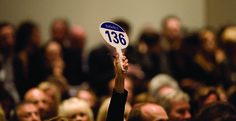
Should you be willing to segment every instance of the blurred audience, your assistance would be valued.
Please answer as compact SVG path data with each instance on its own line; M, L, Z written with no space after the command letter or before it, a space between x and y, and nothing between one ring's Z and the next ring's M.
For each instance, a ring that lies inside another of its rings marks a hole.
M67 120L104 121L117 120L121 121L132 120L144 121L157 120L186 121L190 120L227 121L235 120L235 114L236 54L236 25L231 25L223 26L219 31L208 28L203 28L186 34L183 25L185 24L177 15L171 15L163 18L160 32L152 25L142 27L140 35L138 34L136 42L131 42L127 48L122 50L124 54L122 66L128 70L122 71L116 51L113 47L105 44L93 49L90 53L86 51L86 45L89 33L83 25L77 25L70 28L69 23L63 19L55 19L51 24L49 41L41 48L41 38L39 24L32 21L22 21L15 30L13 25L4 22L0 22L0 120L21 121L30 120L34 121L47 120L58 120L56 119ZM119 25L127 34L130 38L131 32L130 24L127 20L118 18L112 21Z
M69 36L70 42L70 46L67 50L67 51L63 53L65 62L66 64L65 68L64 75L67 79L70 85L78 85L85 81L87 82L89 81L86 76L87 76L88 70L87 55L84 51L84 49L86 42L87 36L85 28L83 26L77 25L79 26L74 26L70 31Z
M40 49L41 43L41 38L38 25L31 21L25 21L21 23L16 32L16 40L15 45L14 47L16 56L21 60L23 69L22 71L24 75L24 78L27 83L25 83L24 87L20 93L21 96L23 96L26 91L31 88L37 85L33 84L36 82L30 79L35 79L30 75L32 75L31 71L34 70L35 65L35 63L36 65L40 58L41 47Z
M228 103L226 102L215 102L208 105L205 105L194 118L194 120L192 121L232 121L236 120L236 111L235 107L234 107Z
M15 48L15 52L21 60L23 64L23 71L25 76L28 76L28 63L30 63L29 60L29 56L33 54L38 50L40 49L41 41L41 37L39 33L39 29L37 25L34 23L30 21L25 21L19 26L17 31L16 32L16 37Z
M0 120L2 121L6 121L6 118L5 113L0 103Z
M24 81L22 66L22 62L17 58L16 57L14 53L15 35L15 31L13 26L11 24L7 23L0 23L0 89L1 93L3 91L7 92L12 99L13 97L13 104L15 104L19 103L22 97L21 96L23 95L21 95L24 91L24 85L21 84L25 82Z
M220 95L218 91L217 92L216 88L212 87L204 87L204 86L196 90L196 92L193 97L193 104L191 105L192 107L193 112L192 113L193 115L200 110L203 106L213 102L220 101Z
M198 65L199 69L197 70L196 71L197 76L196 74L197 79L203 81L204 84L211 86L223 86L225 85L223 80L225 80L224 77L224 70L223 72L224 67L225 53L218 47L215 33L211 30L207 29L204 30L202 30L199 32L199 36L200 46L194 58L194 62Z

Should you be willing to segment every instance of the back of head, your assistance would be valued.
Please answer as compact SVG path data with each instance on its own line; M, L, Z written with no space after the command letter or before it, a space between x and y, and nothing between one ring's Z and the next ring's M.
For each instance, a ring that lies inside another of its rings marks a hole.
M160 106L156 104L152 103L142 103L135 105L132 109L128 117L128 121L152 121L156 120L167 121L168 119L168 117L164 109Z
M130 31L130 25L126 20L122 19L117 19L113 21L115 22L113 23L115 23L121 27L128 35Z
M144 30L141 34L139 40L140 41L141 41L145 42L148 46L152 46L154 44L159 43L160 39L160 35L155 31L150 31Z
M159 74L157 75L151 79L151 80L148 86L148 92L149 94L153 99L158 101L159 100L161 95L159 91L160 91L162 87L171 87L175 89L179 89L179 88L178 84L176 80L170 76L166 74Z
M195 117L194 120L195 121L235 121L236 119L236 109L230 104L226 102L215 102L204 106L198 113Z
M34 28L36 28L36 26L33 22L27 21L25 22L23 22L19 27L16 33L16 40L15 47L15 51L18 52L24 49L25 46L26 48L27 44L29 44L31 37L31 36L33 32Z
M144 121L144 119L143 119L141 110L142 106L146 105L148 103L141 103L134 105L131 111L128 116L128 121Z

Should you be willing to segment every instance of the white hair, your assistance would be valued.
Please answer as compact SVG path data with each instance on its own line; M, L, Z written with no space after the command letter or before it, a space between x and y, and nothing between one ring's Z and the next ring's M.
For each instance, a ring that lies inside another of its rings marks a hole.
M187 102L189 102L190 98L187 93L186 93L181 90L174 90L172 91L167 93L162 96L161 97L159 103L165 110L167 113L168 114L170 113L172 106L172 102L174 101L183 100Z
M175 89L180 89L178 84L176 80L170 76L166 74L159 74L157 75L151 79L151 80L148 86L148 92L149 96L150 96L155 100L159 100L160 96L159 92L161 88L167 86L167 87L171 87Z
M74 97L70 98L66 100L65 100L61 103L59 107L58 114L59 116L63 116L67 117L72 114L75 112L73 111L80 109L85 111L86 115L88 115L89 121L94 121L93 113L91 108L90 107L84 100L80 99L77 98L77 97Z

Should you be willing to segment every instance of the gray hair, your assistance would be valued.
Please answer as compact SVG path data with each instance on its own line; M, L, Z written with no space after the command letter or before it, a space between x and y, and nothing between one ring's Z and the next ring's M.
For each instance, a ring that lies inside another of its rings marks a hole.
M162 96L161 97L159 103L165 110L167 113L168 114L170 113L172 106L172 102L175 101L179 100L183 100L187 102L189 102L190 98L187 93L184 92L180 90L174 90L170 92L165 94Z
M151 95L151 98L158 101L160 98L160 94L159 92L162 87L171 87L175 89L180 89L178 84L176 80L170 76L166 74L159 74L157 75L151 79L151 80L148 86L148 93L150 97Z

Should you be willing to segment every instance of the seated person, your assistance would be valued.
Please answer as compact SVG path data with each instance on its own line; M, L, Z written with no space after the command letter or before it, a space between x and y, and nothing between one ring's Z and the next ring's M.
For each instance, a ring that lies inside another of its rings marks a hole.
M236 109L233 107L234 106L226 102L222 102L218 101L216 102L214 102L208 105L206 105L200 110L196 116L195 116L193 121L235 121L236 119Z
M190 99L188 95L182 91L180 90L174 90L161 96L159 103L165 110L167 114L171 120L172 121L187 121L191 120L191 115L189 111L190 110L190 106L189 101Z
M47 98L48 98L46 94L41 90L37 88L31 88L31 89L27 91L24 97L25 101L29 101L33 103L37 108L39 112L41 119L43 120L51 118L49 114L51 113L49 113L50 109L49 111L49 106Z
M128 93L124 88L124 83L125 77L127 73L127 71L122 71L121 66L121 64L119 60L119 55L120 54L116 53L116 59L114 61L115 70L116 74L115 80L115 84L109 107L108 109L107 118L106 120L109 121L123 121L124 119L124 115L125 105ZM122 65L124 69L128 70L128 59L127 61L126 56L123 56L123 65Z
M114 62L116 74L115 83L115 85L110 103L107 116L107 121L123 121L124 119L124 111L127 95L128 92L124 89L124 80L126 75L126 71L122 71L121 66L119 60L119 55L120 54L116 53L116 58ZM133 108L128 116L128 121L150 121L157 120L168 121L168 117L164 109L160 106L156 104L148 103L146 104L142 104L134 106L134 108ZM128 65L128 61L125 56L123 56L123 60L124 62L122 66L126 69L127 69Z
M77 97L73 97L63 101L60 105L58 110L58 114L59 116L63 116L67 118L71 121L94 121L92 109L90 107L84 100L80 99L77 98Z
M159 105L152 103L138 103L140 104L136 104L132 109L128 117L128 121L169 121L169 119L164 109Z
M35 107L34 103L26 101L24 102L22 102L16 106L14 112L13 117L9 120L12 121L41 121L40 115L38 110L36 106Z

